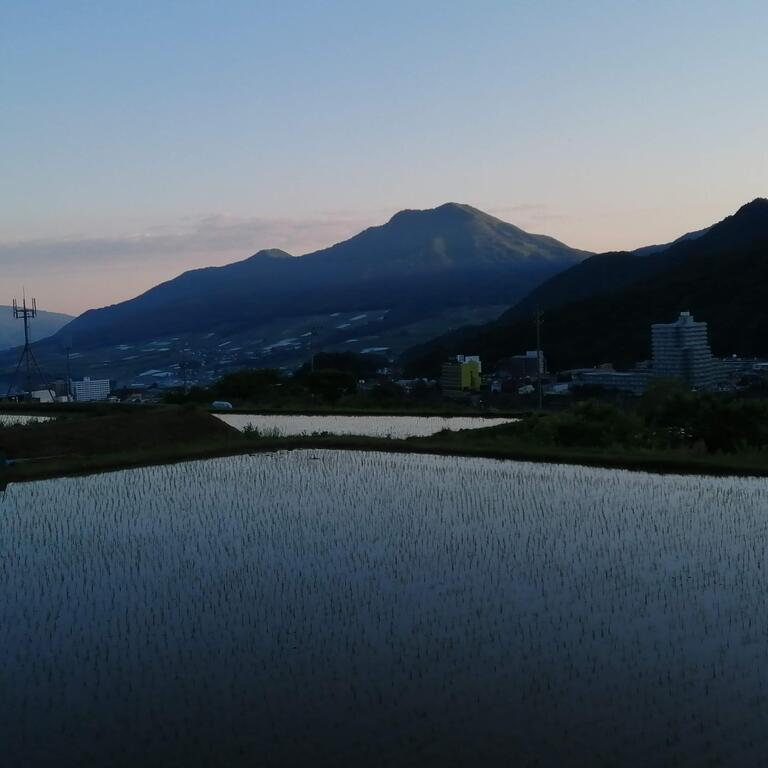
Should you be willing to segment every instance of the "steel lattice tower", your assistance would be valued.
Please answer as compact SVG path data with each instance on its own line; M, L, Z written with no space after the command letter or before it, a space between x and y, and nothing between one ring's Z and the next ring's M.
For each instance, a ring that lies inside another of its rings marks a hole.
M25 295L20 306L15 298L13 302L13 315L15 319L23 320L24 326L24 334L25 342L19 360L8 388L8 395L10 395L20 371L24 366L26 390L25 398L31 401L33 390L32 384L34 371L42 382L42 375L32 350L30 338L30 321L37 316L36 300L32 297L31 305L27 305Z

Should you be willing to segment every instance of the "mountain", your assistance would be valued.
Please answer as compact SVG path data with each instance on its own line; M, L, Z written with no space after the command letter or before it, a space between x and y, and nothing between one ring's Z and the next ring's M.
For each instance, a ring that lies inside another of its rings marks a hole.
M492 366L499 358L535 347L535 334L532 313L538 303L544 310L542 347L553 370L611 362L622 367L650 357L650 324L673 320L681 310L691 310L697 319L709 322L710 340L715 354L768 355L768 310L764 297L768 281L768 200L758 198L698 236L682 238L662 251L596 255L546 282L496 321L477 327L463 329L406 352L407 367L413 372L435 372L441 360L454 353L480 354L486 366Z
M399 352L406 347L469 321L487 321L545 280L589 256L550 237L535 235L464 204L448 203L432 210L403 210L381 226L372 227L340 244L296 258L277 250L262 251L238 263L187 272L129 301L84 313L58 334L71 336L77 354L99 358L103 365L120 362L139 370L145 363L150 341L170 351L174 344L208 351L206 366L214 365L212 352L228 345L239 354L225 356L223 364L246 362L258 364L304 359L310 354L309 346L360 351L369 348ZM41 349L54 351L61 343L55 338ZM131 354L116 355L115 349Z
M0 306L0 350L5 350L24 344L24 336L23 323L13 317L13 311L11 306ZM33 336L33 340L43 339L54 334L73 319L70 315L42 311L38 311L37 316L31 323L31 329Z
M699 238L708 232L710 227L683 235L671 243L643 247L632 251L609 252L594 255L547 280L498 318L503 323L508 323L518 318L528 317L538 309L542 311L569 303L615 292L665 270L684 257L685 249L672 249L676 245Z

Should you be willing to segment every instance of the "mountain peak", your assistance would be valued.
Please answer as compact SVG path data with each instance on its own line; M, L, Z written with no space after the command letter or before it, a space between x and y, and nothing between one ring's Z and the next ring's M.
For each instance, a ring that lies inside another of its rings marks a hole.
M479 218L491 218L486 214L470 205L453 202L447 202L436 207L427 209L404 209L394 214L389 223L397 223L416 220L432 220L439 219L459 222Z
M250 259L272 259L295 258L290 254L280 249L274 248L270 249L262 249L250 257Z
M768 198L759 197L740 207L733 216L732 219L747 217L768 217Z
M436 211L448 212L456 214L488 216L477 208L476 208L467 204L452 202L447 202L433 209Z
M752 201L740 207L737 211L714 226L702 241L732 247L739 245L768 239L768 198L757 198Z
M764 210L768 210L768 198L764 197L756 197L755 199L748 203L742 206L739 210L741 210L753 207L759 207Z

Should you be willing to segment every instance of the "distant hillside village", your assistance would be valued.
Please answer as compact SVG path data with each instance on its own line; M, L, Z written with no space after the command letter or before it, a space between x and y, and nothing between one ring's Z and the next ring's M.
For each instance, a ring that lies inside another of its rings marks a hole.
M707 323L695 320L690 312L682 312L674 322L653 324L650 328L652 359L640 362L629 370L615 370L610 362L591 368L576 368L552 372L548 370L544 349L525 351L500 359L491 371L484 372L481 356L468 354L453 357L443 362L439 379L405 379L396 361L382 354L329 353L317 352L301 368L273 370L275 381L294 382L283 391L296 393L299 382L311 398L316 389L333 402L343 395L386 392L390 400L419 396L479 406L488 402L513 401L532 404L570 396L594 396L613 393L630 396L641 396L653 379L674 379L685 383L691 390L731 392L743 389L768 387L768 359L714 358L709 345ZM157 402L178 394L216 392L217 382L233 376L236 371L192 371L183 365L149 385L136 381L118 387L114 381L85 377L80 380L61 378L39 388L25 388L20 381L6 399L46 402ZM330 385L327 373L344 373ZM313 389L311 377L324 382ZM235 395L247 400L247 391Z

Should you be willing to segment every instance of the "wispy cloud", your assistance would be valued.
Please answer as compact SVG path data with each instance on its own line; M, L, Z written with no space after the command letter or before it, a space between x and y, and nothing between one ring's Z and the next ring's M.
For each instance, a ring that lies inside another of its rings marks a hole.
M246 258L261 249L279 248L295 255L305 254L351 237L367 227L385 223L394 210L371 209L362 211L330 209L305 217L245 217L222 213L183 218L146 227L142 231L109 237L73 235L68 237L0 242L0 304L8 301L26 285L48 309L78 313L84 309L130 298L187 270L224 264ZM523 203L492 210L501 218L530 230L547 229L537 223L555 215L547 206L535 203Z
M223 214L189 217L170 223L148 227L140 232L111 237L74 236L0 243L0 305L25 287L33 291L44 308L77 314L86 309L130 298L185 271L201 267L221 265L243 259L262 249L279 248L295 255L307 253L350 237L367 226L380 223L383 216L372 213L326 212L304 218L244 217Z
M489 212L497 216L521 214L528 215L532 213L541 212L549 207L544 203L527 202L529 203L523 203L497 207L491 208Z
M201 256L210 255L215 263L217 254L238 254L242 259L263 248L280 248L297 255L335 243L376 222L351 212L330 212L304 219L255 217L246 218L222 214L206 215L193 220L188 218L175 223L149 227L145 231L116 237L92 237L72 236L63 238L0 242L0 266L11 267L23 261L27 265L72 267L113 263L115 259L128 259L137 263L147 259L179 257L179 268L185 268L185 258L189 258L190 266L199 262Z
M495 207L490 210L493 215L530 231L537 233L544 227L557 222L562 222L571 218L569 214L557 211L547 204L532 202L524 202L524 203ZM546 234L553 235L553 232L546 231Z

